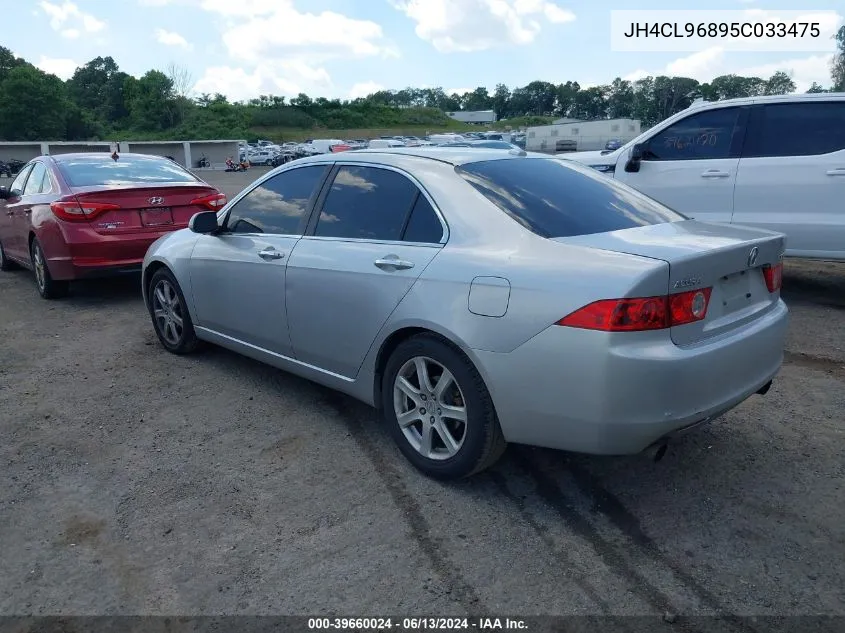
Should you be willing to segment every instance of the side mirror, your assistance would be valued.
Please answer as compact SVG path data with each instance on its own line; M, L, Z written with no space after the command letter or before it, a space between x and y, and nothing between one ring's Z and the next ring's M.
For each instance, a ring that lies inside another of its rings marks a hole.
M206 211L195 214L189 221L189 229L193 232L200 234L212 234L220 229L217 219L217 212L213 211Z
M625 166L625 171L631 173L640 171L641 162L644 154L645 154L646 144L638 144L632 147L630 156Z
M0 199L6 200L5 199L10 199L10 193L7 187L5 186L0 186Z

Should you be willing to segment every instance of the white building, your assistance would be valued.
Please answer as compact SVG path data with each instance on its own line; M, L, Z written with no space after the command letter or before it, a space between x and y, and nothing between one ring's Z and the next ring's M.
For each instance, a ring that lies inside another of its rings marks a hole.
M602 150L610 140L625 143L639 135L641 131L641 121L632 119L611 119L609 120L581 121L574 120L545 126L528 127L526 131L526 150L552 153L560 152Z
M484 111L464 111L446 112L447 115L455 120L466 123L483 124L495 123L497 119L494 110L486 110Z

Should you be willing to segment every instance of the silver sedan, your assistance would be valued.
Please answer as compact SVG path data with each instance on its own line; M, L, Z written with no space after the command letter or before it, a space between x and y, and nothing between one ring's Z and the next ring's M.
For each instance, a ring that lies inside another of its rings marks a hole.
M400 449L417 468L434 477L453 478L471 475L495 463L508 441L595 454L628 454L662 446L673 435L718 416L754 394L766 392L782 363L787 314L780 292L784 236L739 226L712 225L690 220L626 186L578 164L515 150L402 148L314 156L277 168L248 187L222 210L194 215L189 229L172 233L152 244L144 260L143 292L157 335L165 349L178 354L192 352L201 341L220 345L355 397L380 409Z

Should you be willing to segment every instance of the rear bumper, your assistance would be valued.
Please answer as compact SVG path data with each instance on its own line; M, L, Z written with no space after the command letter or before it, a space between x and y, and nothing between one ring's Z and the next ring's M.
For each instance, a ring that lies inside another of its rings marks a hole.
M766 385L777 374L782 363L788 311L781 300L768 313L737 330L694 346L678 347L671 342L667 331L614 334L552 326L509 354L473 351L490 390L507 441L594 454L628 454L640 452L660 439L715 418L741 403Z
M183 227L179 226L169 230L152 232L146 232L142 234L102 235L85 226L82 230L77 227L65 232L63 247L48 254L48 265L53 278L59 280L71 280L111 276L137 272L141 270L144 257L150 246L160 237Z

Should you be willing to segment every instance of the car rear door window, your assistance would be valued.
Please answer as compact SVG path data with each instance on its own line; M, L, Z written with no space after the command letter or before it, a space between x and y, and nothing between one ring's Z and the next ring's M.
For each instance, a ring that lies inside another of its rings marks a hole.
M740 135L743 129L739 125L740 108L731 107L713 109L688 116L658 133L648 141L644 159L656 161L670 161L716 159L738 157L739 153Z
M328 168L325 164L292 169L275 175L254 188L234 205L228 215L226 222L226 230L237 233L257 233L291 235L301 235L307 223L307 213Z
M559 159L543 158L514 158L470 163L457 168L457 172L487 198L521 225L539 235L550 238L577 236L682 220L686 218L646 196L588 167Z
M393 170L364 166L345 165L339 168L324 202L315 230L316 236L388 241L400 241L407 218L419 190L407 177Z
M749 130L748 146L743 153L743 157L775 157L820 155L838 151L845 150L845 101L834 101L830 102L808 102L769 104L758 107L754 112Z
M419 194L415 203L406 227L402 237L403 241L422 243L439 243L443 236L443 227L440 220L431 204L424 195Z
M9 192L16 192L18 196L23 194L24 184L26 182L27 178L33 167L33 163L25 166L16 176L9 188Z
M35 195L43 192L44 179L46 175L46 168L44 164L40 162L36 162L33 167L27 180L24 190L23 195Z

